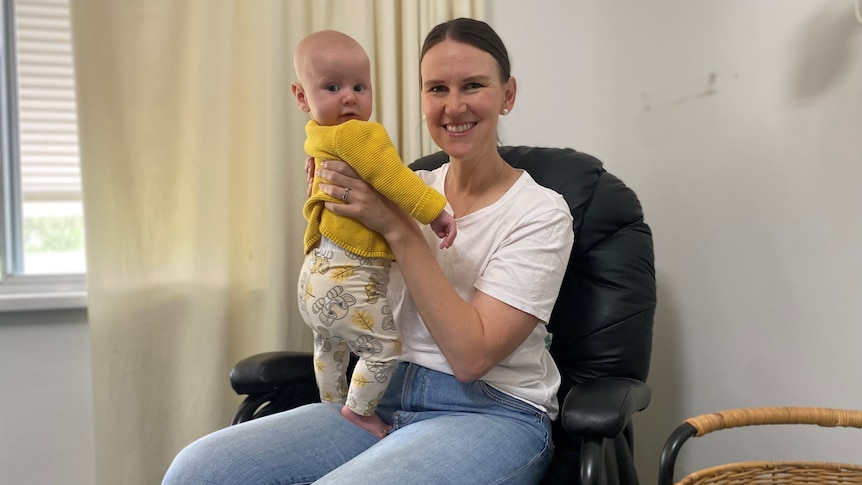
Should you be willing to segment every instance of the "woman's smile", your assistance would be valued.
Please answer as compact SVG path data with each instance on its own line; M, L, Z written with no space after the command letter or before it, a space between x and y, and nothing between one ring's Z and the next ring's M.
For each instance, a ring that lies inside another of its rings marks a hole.
M473 123L449 124L444 126L446 130L451 133L462 133L467 131L476 125L477 123L473 122Z

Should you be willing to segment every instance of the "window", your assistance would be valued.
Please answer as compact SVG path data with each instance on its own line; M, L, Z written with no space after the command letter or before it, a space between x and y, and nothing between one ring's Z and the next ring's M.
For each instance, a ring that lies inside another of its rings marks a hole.
M0 214L2 237L0 241L0 311L83 306L85 265L84 232L78 147L69 0L2 0L2 24L0 28L0 135L2 139L2 174L0 178Z

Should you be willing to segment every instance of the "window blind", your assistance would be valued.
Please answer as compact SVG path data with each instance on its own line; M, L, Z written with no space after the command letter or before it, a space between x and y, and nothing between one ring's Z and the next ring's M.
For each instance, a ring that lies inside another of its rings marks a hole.
M22 201L25 206L29 203L54 202L81 203L81 187L69 0L15 0L20 167Z

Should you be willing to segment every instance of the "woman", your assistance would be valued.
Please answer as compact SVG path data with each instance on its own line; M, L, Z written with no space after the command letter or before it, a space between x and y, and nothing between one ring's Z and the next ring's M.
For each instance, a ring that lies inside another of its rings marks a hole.
M340 417L339 405L315 404L221 430L192 443L178 455L165 477L165 483L197 484L302 483L338 484L351 483L537 483L545 473L553 455L550 420L556 417L560 375L545 347L546 329L573 243L572 219L561 196L536 184L529 175L508 165L497 152L496 135L499 116L508 114L514 106L516 87L504 44L486 23L469 19L458 19L436 26L426 38L421 54L422 104L428 128L436 144L450 156L450 162L431 172L418 172L425 182L445 194L458 225L458 238L450 249L438 249L436 236L368 186L344 162L328 161L319 174L331 182L320 189L346 203L326 203L331 211L357 219L386 238L395 255L388 296L402 331L403 353L389 388L377 412L392 430L381 440Z

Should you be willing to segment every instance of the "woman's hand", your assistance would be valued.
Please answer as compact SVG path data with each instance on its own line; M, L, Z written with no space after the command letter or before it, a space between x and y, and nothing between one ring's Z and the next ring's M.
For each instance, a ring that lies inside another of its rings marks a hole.
M310 198L312 193L313 183L315 172L314 158L310 156L307 156L305 164L305 168L307 179L307 198Z
M350 165L340 160L326 160L321 163L321 167L318 171L318 175L331 183L320 183L319 187L321 191L344 202L326 202L325 207L334 213L356 219L370 229L379 233L389 240L393 233L404 227L407 220L412 221L409 216L394 203L381 195L372 187L359 177Z

